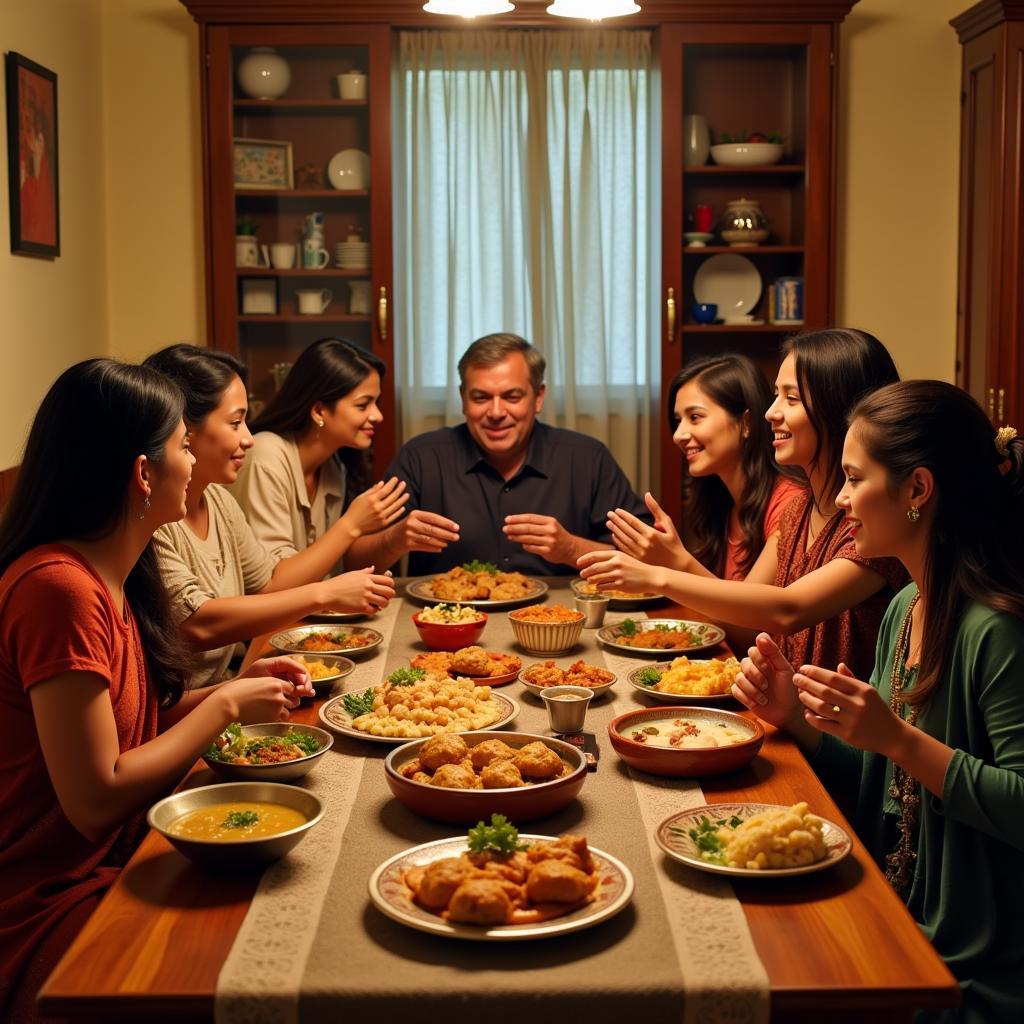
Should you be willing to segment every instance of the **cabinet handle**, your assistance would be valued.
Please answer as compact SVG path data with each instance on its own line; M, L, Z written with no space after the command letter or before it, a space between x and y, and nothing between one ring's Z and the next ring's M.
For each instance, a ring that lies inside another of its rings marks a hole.
M1000 424L1004 422L1004 408L1005 388L998 388L998 401L997 420Z
M995 389L991 387L988 390L988 403L987 401L989 418L994 420L995 416Z
M670 345L674 343L675 333L676 311L676 302L674 296L674 288L669 287L667 292L666 309L667 335L667 343Z
M381 341L386 341L388 336L388 304L386 287L382 286L380 289L380 295L378 303L378 328Z

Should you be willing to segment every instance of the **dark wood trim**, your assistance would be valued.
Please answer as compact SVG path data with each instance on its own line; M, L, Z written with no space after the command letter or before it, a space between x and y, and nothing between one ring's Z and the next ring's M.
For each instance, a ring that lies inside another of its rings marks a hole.
M948 22L957 32L960 42L964 43L987 31L1005 21L1024 19L1024 0L981 0L981 1Z
M181 0L196 21L202 24L298 24L354 22L443 27L466 27L466 22L423 12L421 0L354 0L343 4L338 0L280 0L258 5L249 0ZM626 18L608 20L607 27L647 26L673 22L688 23L712 22L785 23L841 23L858 0L784 0L768 3L763 0L643 0L641 12ZM546 13L547 0L516 0L516 10L507 15L489 17L470 23L473 28L520 26L579 27L587 23L552 17Z

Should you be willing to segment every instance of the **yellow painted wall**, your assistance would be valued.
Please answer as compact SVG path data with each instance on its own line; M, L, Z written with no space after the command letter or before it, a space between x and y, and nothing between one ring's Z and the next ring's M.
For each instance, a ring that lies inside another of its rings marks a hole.
M960 91L960 45L948 20L971 6L970 0L861 0L844 23L842 31L840 115L837 308L839 322L873 331L891 349L903 376L953 379L955 361Z
M10 254L6 137L6 104L0 105L4 157L0 162L0 308L3 312L0 354L0 468L20 462L23 444L39 401L57 375L69 365L84 358L106 353L106 228L104 216L106 189L101 81L100 0L6 0L0 4L0 46L5 52L14 50L57 73L61 255L55 261Z

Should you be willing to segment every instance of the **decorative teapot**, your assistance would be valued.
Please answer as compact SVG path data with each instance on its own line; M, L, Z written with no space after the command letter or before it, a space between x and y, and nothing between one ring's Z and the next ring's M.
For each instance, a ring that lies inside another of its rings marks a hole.
M720 235L730 246L750 246L757 245L768 237L768 222L757 200L742 198L727 202L725 211L720 222Z

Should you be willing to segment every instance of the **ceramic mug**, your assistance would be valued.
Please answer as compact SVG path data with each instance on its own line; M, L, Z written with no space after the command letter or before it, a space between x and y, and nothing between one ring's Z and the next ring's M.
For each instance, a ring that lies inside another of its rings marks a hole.
M340 98L344 100L362 100L366 98L367 76L359 71L349 71L337 76L337 83Z
M328 289L302 289L296 290L298 313L304 315L321 315L327 308L333 300L333 292Z
M296 248L293 243L283 242L277 242L270 245L270 251L271 265L277 269L289 269L294 266L296 258Z
M259 266L260 253L258 241L255 235L236 235L236 267L255 267Z
M303 244L302 255L302 264L304 269L322 269L326 268L330 261L330 255L327 249L323 248L316 243L307 241Z

